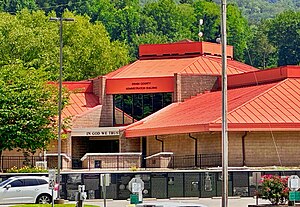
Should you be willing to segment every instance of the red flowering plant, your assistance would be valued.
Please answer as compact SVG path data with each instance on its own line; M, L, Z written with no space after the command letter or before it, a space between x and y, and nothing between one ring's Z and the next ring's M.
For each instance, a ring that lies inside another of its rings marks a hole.
M262 199L264 199L269 200L272 204L276 205L281 204L285 204L288 200L289 194L288 181L288 177L283 178L279 176L275 175L265 175L262 177L261 184L261 188L259 194Z

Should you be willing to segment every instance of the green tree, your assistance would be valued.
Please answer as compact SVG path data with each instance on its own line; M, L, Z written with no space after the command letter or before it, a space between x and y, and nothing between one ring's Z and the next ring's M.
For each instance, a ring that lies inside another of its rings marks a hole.
M92 21L96 20L103 23L106 29L109 33L112 40L117 40L124 41L127 43L131 42L131 36L137 33L139 28L140 16L140 8L139 1L135 0L133 1L123 0L119 1L109 0L100 0L92 6L93 10L97 12L96 14L92 15Z
M35 0L2 0L4 1L0 1L0 11L3 11L11 13L15 13L24 9L36 10L38 7L35 2Z
M216 38L220 36L220 9L219 7L216 3L203 0L196 0L193 5L195 12L196 17L198 21L202 18L204 23L200 28L204 35L203 38L204 41L208 41L215 42ZM198 38L197 34L198 34L199 27L198 29L198 23L195 23L194 32L194 39Z
M247 63L254 66L255 67L263 69L269 68L278 66L277 65L278 57L277 50L270 42L268 38L269 26L268 26L270 21L263 21L262 23L257 26L252 26L251 29L253 31L248 46L245 57L246 57L246 63Z
M49 17L56 14L50 13L47 17L42 11L30 12L27 10L23 10L16 15L12 15L5 13L0 13L0 66L2 66L17 62L21 60L25 66L47 71L49 76L49 80L57 80L59 64L59 22L49 22ZM70 12L65 12L66 16L75 18L75 22L69 23L65 21L63 26L64 58L64 63L63 67L64 79L73 81L86 79L105 74L112 71L121 66L127 64L129 60L128 51L125 45L119 42L111 42L109 36L104 27L101 23L90 23L89 18L74 14Z
M269 39L274 45L278 50L278 65L282 66L283 65L296 65L300 63L300 12L286 11L276 16L271 22L269 31L268 35Z
M241 12L238 8L238 7L230 3L227 7L227 30L228 44L234 46L234 57L236 60L243 61L245 60L244 56L247 45L247 43L249 40L250 35L250 31L247 20L243 17Z
M300 4L299 0L229 0L226 2L230 3L234 3L241 9L243 14L248 20L251 24L259 24L261 20L264 20L268 19L273 18L278 14L286 10L293 10L295 11L300 9ZM221 2L218 0L213 0L217 3Z
M57 58L59 55L59 50L55 47L57 37L58 39L57 29L56 25L49 22L49 18L41 11L31 13L27 10L24 10L16 15L12 15L5 13L0 13L0 41L1 45L0 50L0 66L1 66L22 61L26 67L43 68L43 70L51 71L51 76L52 80L56 80L57 74L52 72L58 68Z
M228 4L227 9L227 30L228 44L233 45L234 47L234 56L236 60L244 61L244 55L248 40L250 31L247 20L242 16L241 12L238 7L232 4ZM204 19L204 25L200 28L204 34L203 39L205 41L215 42L216 38L220 36L220 18L221 14L220 7L216 3L203 0L196 0L193 5L195 11L196 19ZM194 27L194 31L198 29L198 27Z
M143 28L148 28L142 25L141 24L141 29L139 34L144 34L150 32L156 35L162 35L168 38L168 41L171 42L178 41L184 39L193 39L192 29L196 20L194 13L194 9L191 5L186 3L182 4L177 4L172 0L159 0L157 1L149 2L145 4L142 11L142 15L145 19L152 20L147 22L151 24L152 31L144 32Z
M55 88L46 82L47 74L39 70L32 68L24 67L22 63L17 63L0 67L1 74L0 79L0 132L0 157L3 150L8 150L17 149L33 153L38 149L42 149L46 147L50 140L54 139L56 126L54 117L57 113L57 93Z
M95 77L97 76L106 74L128 63L129 61L128 51L126 45L118 41L110 42L110 38L103 25L97 22L93 24L89 22L89 18L77 15L75 16L69 12L64 14L65 15L76 19L74 24L66 24L64 28L64 74L65 80L81 80Z

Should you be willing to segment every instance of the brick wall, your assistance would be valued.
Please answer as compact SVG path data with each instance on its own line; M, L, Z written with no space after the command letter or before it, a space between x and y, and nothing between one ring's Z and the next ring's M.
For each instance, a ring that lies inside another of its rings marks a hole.
M103 106L99 105L98 105L86 113L82 114L74 119L73 120L72 124L72 128L84 128L99 127L100 119L102 112L102 110Z
M283 166L299 166L300 160L299 154L300 144L299 140L300 136L299 132L267 132L265 133L253 132L248 134L245 138L245 146L246 144L245 150L246 154L245 158L247 166L259 166L270 165L268 166L276 165L280 165L279 158L281 161ZM262 161L265 160L265 162Z
M86 154L88 150L89 137L88 139L88 137L72 137L72 147L73 145L72 155L73 157L80 158Z
M123 133L122 135L121 133L119 140L119 146L120 152L141 152L141 138L125 138Z
M299 132L248 132L245 138L245 165L250 167L253 166L274 166L272 165L280 166L280 159L283 166L299 166L300 161L300 157L295 155L299 153L300 145L299 139L300 135ZM164 152L173 152L175 156L190 155L194 155L195 151L195 141L189 138L187 134L179 134L175 135L158 136L159 139L164 141ZM207 154L222 153L221 132L212 132L208 133L193 133L192 136L198 138L198 154ZM242 138L245 132L230 132L229 135L228 145L229 151L229 166L243 166ZM147 137L147 155L151 155L162 151L161 142L157 141L154 136Z
M108 127L113 126L113 95L106 95L103 101L102 106L102 111L100 119L101 120L100 125L102 127Z
M69 135L68 138L62 138L61 141L61 152L66 154L69 155L70 155L70 149L71 151L70 142L71 144ZM58 152L58 148L57 147L58 141L55 139L50 142L47 147L46 153L56 153ZM7 150L3 151L2 156L23 156L23 155L22 151L17 151L19 150L15 149L10 151ZM40 150L37 150L35 154L30 154L30 156L39 156L39 155L44 152Z
M72 156L71 151L72 153L72 142L69 134L67 138L62 138L61 141L61 153L65 154L70 157ZM48 146L47 148L47 152L45 153L50 154L52 153L57 154L58 152L58 140L52 140ZM69 160L68 162L68 166L71 166L71 162ZM56 159L54 155L54 160L55 158L57 163L57 157Z
M100 97L100 92L102 87L101 83L102 79L103 78L100 77L96 78L92 80L93 86L93 93L99 97Z
M164 145L164 152L173 152L175 156L195 155L195 141L190 138L188 134L178 134L174 135L168 135L158 136L158 139L163 141ZM221 153L221 142L220 133L199 133L197 134L192 134L192 136L198 139L198 153L205 154ZM151 155L162 151L162 143L156 140L154 135L150 137L147 137L147 155Z
M175 83L174 98L174 102L181 102L189 98L205 91L210 91L216 88L217 80L217 76L205 75L199 75L179 74L175 74Z
M100 117L99 116L100 120L98 127L99 125L102 127L108 127L113 126L113 95L107 95L106 92L106 78L105 76L101 76L98 80L95 81L95 87L96 88L98 88L98 92L95 88L95 92L95 93L99 93L99 102L101 106L102 104L102 109ZM97 83L98 85L97 87L96 85Z

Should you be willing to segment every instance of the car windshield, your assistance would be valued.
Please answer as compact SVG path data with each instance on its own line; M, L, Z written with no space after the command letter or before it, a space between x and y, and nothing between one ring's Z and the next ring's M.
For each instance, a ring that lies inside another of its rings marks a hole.
M13 179L8 179L0 183L0 187L2 187L12 180Z

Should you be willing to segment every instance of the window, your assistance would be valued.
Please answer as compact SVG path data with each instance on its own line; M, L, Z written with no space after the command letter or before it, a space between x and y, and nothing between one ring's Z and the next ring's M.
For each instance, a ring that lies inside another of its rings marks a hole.
M25 183L23 184L26 186L34 186L39 185L39 182L35 179L24 179Z
M46 180L42 179L38 179L39 184L41 185L48 184L48 182Z
M11 183L11 187L20 187L24 186L24 181L22 180L16 180Z
M114 112L114 125L127 125L144 118L172 103L172 93L154 93L152 94L122 94L114 95L113 99L115 111Z
M7 184L7 183L11 181L11 179L8 179L0 183L0 187L2 187Z

